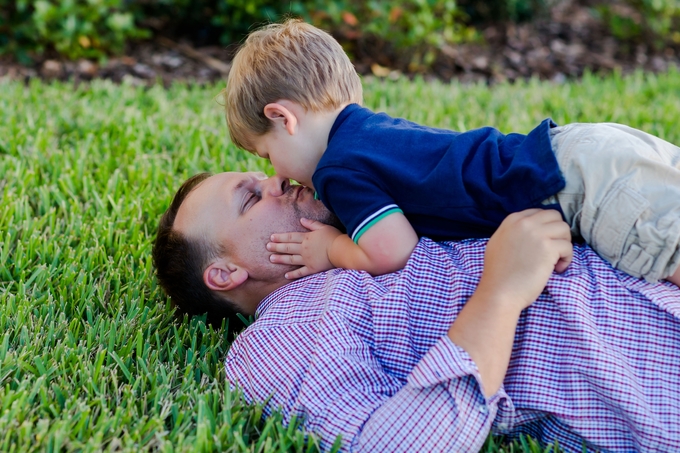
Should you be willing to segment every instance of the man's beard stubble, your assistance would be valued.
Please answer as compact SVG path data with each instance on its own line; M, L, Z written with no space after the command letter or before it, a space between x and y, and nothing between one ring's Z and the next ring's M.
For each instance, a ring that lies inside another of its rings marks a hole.
M297 202L293 203L293 210L298 221L303 217L332 226L346 234L346 230L344 226L340 221L337 216L328 210L321 201L317 201L319 204L319 209L311 212L304 212Z

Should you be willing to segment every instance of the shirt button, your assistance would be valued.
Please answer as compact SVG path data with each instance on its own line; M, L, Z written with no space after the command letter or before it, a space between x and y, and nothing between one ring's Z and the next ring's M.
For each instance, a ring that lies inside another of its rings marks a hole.
M479 412L483 414L487 414L489 411L488 412L488 407L486 405L482 404L483 405L479 405L478 408Z
M501 431L506 431L508 428L508 424L506 423L500 423L497 425L497 429Z

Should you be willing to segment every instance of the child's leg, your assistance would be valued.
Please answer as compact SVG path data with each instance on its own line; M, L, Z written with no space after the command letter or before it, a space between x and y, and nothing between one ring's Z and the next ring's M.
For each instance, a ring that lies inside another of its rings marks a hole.
M673 283L677 286L680 287L680 268L678 268L672 276L667 277L667 280Z
M680 282L678 267L680 260L680 148L663 140L627 126L608 124L572 124L559 129L552 134L552 144L568 185L556 196L575 235L579 234L604 258L618 268L632 275L655 281L666 278L675 283Z

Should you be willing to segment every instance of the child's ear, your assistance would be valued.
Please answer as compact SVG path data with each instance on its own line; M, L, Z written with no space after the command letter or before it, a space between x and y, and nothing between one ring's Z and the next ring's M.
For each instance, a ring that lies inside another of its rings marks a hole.
M295 133L298 122L298 119L291 109L288 108L280 103L270 103L265 106L263 111L265 116L271 121L275 123L275 127L280 126L286 129L286 130L291 136Z
M203 278L204 282L209 289L219 291L230 291L242 285L248 278L248 272L244 269L238 266L230 264L223 260L219 260L209 265L203 273Z

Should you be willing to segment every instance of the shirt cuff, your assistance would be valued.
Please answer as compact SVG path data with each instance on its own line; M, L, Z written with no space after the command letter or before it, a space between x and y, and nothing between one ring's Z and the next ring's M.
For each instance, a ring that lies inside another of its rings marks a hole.
M374 225L379 221L388 216L395 213L404 213L396 204L391 204L380 209L365 219L354 231L351 237L352 241L358 244L360 237Z
M464 349L456 344L447 336L442 336L426 354L411 372L407 379L409 384L415 388L421 389L442 384L447 385L453 380L470 376L474 378L482 395L481 377L476 364ZM498 392L487 399L487 403L492 403L507 396L502 385Z
M452 379L473 375L479 381L479 372L476 365L464 349L452 342L448 336L442 336L426 354L412 371L408 378L409 384L416 388L423 388L430 387L445 383Z

